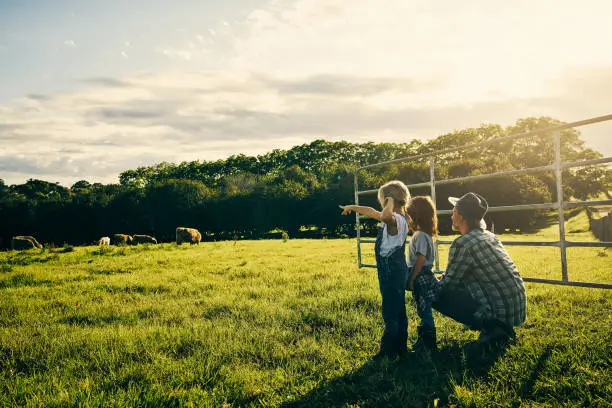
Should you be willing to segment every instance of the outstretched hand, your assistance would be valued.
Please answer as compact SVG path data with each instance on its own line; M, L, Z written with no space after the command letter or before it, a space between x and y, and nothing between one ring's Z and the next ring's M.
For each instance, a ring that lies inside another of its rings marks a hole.
M352 211L351 206L349 205L339 205L339 207L343 210L341 214L342 215L350 215Z

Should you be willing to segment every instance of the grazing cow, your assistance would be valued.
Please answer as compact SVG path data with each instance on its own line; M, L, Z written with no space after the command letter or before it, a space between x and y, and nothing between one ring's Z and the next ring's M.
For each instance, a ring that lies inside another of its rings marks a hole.
M132 244L133 239L132 236L125 234L114 234L113 233L111 242L115 245L123 245Z
M110 245L110 237L103 237L99 239L98 244L101 246L106 246Z
M135 245L140 244L150 243L151 244L157 244L157 239L148 235L133 235L133 239L132 243Z
M36 248L42 248L42 246L34 237L30 236L14 236L11 241L11 248L14 250L24 250Z
M189 242L191 245L195 244L199 244L201 240L201 234L197 229L191 228L181 227L176 228L176 242L178 246L185 242Z

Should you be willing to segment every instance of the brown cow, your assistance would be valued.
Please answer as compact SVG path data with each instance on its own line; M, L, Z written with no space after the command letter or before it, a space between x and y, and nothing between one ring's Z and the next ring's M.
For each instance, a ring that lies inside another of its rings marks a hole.
M125 234L113 234L111 240L112 244L117 245L128 244L132 244L132 240L133 240L132 236Z
M137 235L133 235L133 239L132 243L135 245L140 244L150 243L151 244L157 244L157 239L148 235L141 235L135 234Z
M195 244L199 244L201 240L201 234L197 229L191 228L181 227L176 228L176 242L178 246L185 242L189 242L191 245Z

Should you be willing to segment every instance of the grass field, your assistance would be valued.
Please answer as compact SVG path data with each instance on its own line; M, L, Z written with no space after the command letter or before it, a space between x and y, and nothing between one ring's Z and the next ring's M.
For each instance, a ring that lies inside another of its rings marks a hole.
M411 355L395 361L373 361L382 327L375 269L357 269L355 240L329 240L246 241L204 243L197 247L162 244L157 246L113 247L103 251L96 247L79 247L70 252L42 250L0 253L0 406L200 406L209 407L272 406L296 407L449 406L503 407L612 406L612 291L528 283L528 319L517 331L518 340L502 354L472 352L468 346L478 334L436 313L440 351L434 355ZM612 282L612 252L604 249L582 248L568 251L570 279ZM510 252L524 276L560 277L558 248L509 247ZM578 217L567 223L573 239L592 239ZM417 321L410 294L407 298L410 340L414 342ZM502 239L555 239L553 227L531 236L506 236Z

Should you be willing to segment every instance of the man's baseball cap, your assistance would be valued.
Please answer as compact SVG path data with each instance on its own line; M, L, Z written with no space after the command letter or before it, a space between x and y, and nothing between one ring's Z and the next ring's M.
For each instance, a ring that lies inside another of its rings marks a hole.
M448 197L449 202L455 207L460 215L467 220L478 221L480 222L480 228L486 229L486 224L483 218L488 209L488 204L484 197L478 194L470 192L459 198L453 197Z

